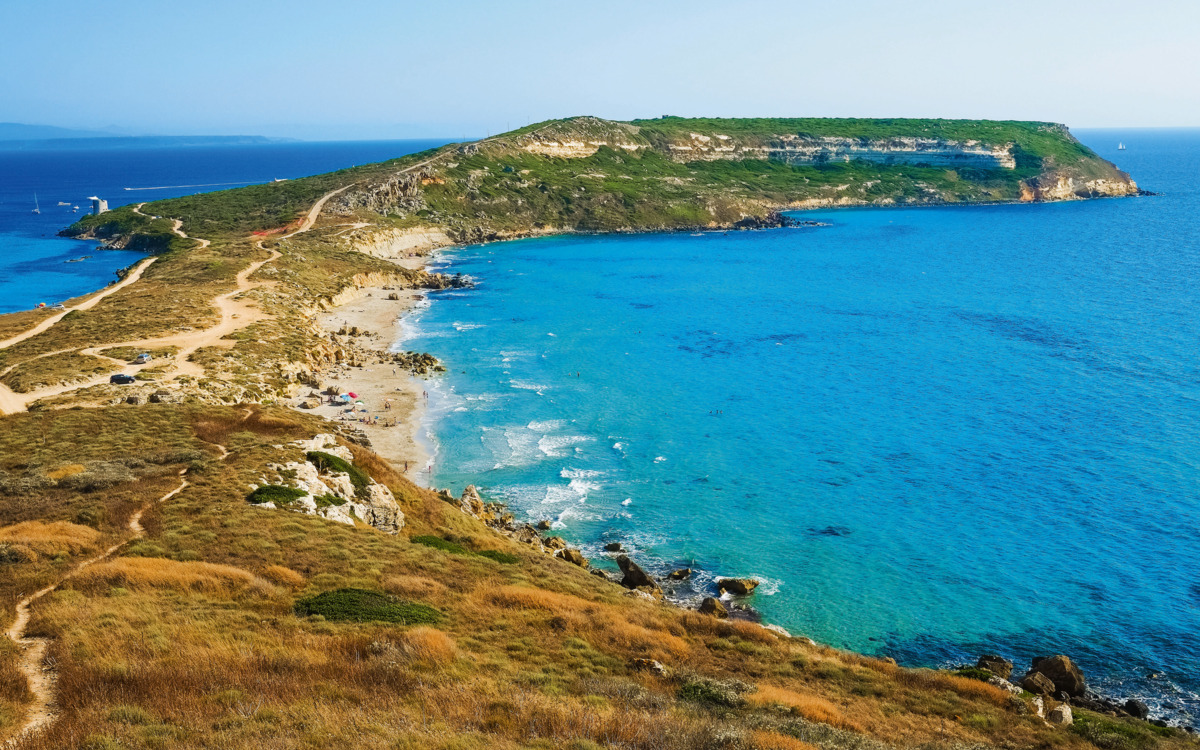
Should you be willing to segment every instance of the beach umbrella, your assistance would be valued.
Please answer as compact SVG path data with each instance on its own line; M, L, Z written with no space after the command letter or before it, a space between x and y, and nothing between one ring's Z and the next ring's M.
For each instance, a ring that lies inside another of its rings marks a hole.
M341 400L345 402L349 402L351 397L350 396L346 394L342 394L340 397Z
M354 392L349 392L347 395L351 398L357 398L358 396L359 395Z

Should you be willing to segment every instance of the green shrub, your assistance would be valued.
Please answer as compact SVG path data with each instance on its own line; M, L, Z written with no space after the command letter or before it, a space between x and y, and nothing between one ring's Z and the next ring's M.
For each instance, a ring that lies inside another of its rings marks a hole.
M357 498L367 499L370 479L366 473L346 460L328 453L317 451L310 451L306 453L306 457L320 472L341 473L348 474L356 492Z
M992 672L980 668L967 666L956 669L953 673L959 676L982 681L987 682L994 676Z
M304 490L280 485L265 485L257 488L248 495L247 500L253 504L259 504L272 502L278 505L285 505L307 494Z
M321 508L335 506L341 506L345 504L346 500L334 494L326 494L313 497L317 507Z
M1140 750L1157 746L1157 737L1168 737L1174 735L1174 730L1137 720L1111 718L1077 709L1074 714L1074 721L1070 730L1098 747L1107 750Z
M419 535L411 538L410 542L431 547L451 554L468 555L472 553L457 544L432 535Z
M298 600L293 608L299 617L319 615L330 621L373 622L391 622L405 624L437 623L442 617L440 612L425 605L404 601L381 592L352 588L343 588Z
M477 553L479 555L493 560L502 564L514 564L518 562L520 558L513 554L495 550L485 550Z

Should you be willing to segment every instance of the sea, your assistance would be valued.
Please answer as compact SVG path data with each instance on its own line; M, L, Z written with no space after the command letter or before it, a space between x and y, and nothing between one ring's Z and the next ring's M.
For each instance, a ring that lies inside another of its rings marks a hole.
M1140 697L1173 723L1200 723L1200 234L1200 130L1076 131L1084 142L1131 173L1154 196L1038 205L830 210L797 214L824 226L760 231L544 238L445 250L433 267L474 277L476 288L435 293L403 320L393 348L431 352L449 369L430 383L423 429L434 457L427 483L459 492L469 483L529 521L545 520L600 567L615 568L603 545L614 540L655 573L692 567L691 580L666 586L671 597L689 603L712 593L715 577L754 577L763 583L744 604L797 635L916 666L951 667L996 652L1027 668L1031 657L1064 652L1080 663L1095 688L1111 696ZM338 169L422 150L441 140L0 153L0 312L68 298L102 286L139 256L53 236L77 216L68 208L96 194L115 205ZM35 191L43 213L31 214Z
M441 253L437 268L474 277L477 288L439 293L405 319L395 349L428 351L443 359L450 372L431 382L425 432L435 451L430 484L458 492L471 483L530 522L544 520L601 566L616 569L602 545L616 541L653 572L690 567L696 574L667 593L690 604L714 592L715 577L754 577L763 583L746 603L769 622L830 645L922 666L972 665L980 654L997 653L1015 661L1019 678L1035 656L1063 653L1075 659L1101 694L1146 699L1154 713L1188 725L1200 722L1200 238L1200 131L1081 131L1080 138L1158 196L1034 205L824 210L797 215L828 226L760 231L554 237L458 248Z
M58 232L90 211L92 195L106 199L110 207L323 173L360 164L377 162L442 145L450 139L334 142L290 142L238 145L157 146L159 139L131 140L120 147L86 147L86 142L74 141L70 148L0 149L0 313L30 309L41 303L52 304L95 290L117 280L116 271L133 264L143 256L129 251L105 251L95 242L56 237Z

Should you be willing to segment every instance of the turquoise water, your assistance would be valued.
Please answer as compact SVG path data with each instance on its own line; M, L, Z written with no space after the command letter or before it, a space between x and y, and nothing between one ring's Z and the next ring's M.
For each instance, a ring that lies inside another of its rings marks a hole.
M443 144L443 140L406 140L402 141L288 143L233 146L78 148L63 150L0 150L0 313L29 309L41 302L54 303L101 288L117 278L114 272L136 262L142 255L126 251L99 250L97 242L57 238L56 233L88 212L92 194L108 199L110 207L219 189L221 185L260 183L277 178L295 178L392 158ZM35 195L42 212L34 215Z
M684 564L705 571L679 598L706 594L713 576L755 576L766 582L751 602L768 620L831 644L923 665L946 665L995 650L1023 664L1039 653L1070 653L1108 693L1146 696L1163 713L1192 717L1200 688L1200 361L1200 250L1196 230L1200 132L1085 133L1085 140L1134 174L1156 197L1029 206L830 211L805 214L829 227L724 234L549 238L457 249L443 254L439 265L476 277L478 289L443 293L410 317L401 348L431 351L451 368L432 388L429 426L438 449L431 483L459 490L472 482L528 520L546 519L593 558L614 539L659 571Z

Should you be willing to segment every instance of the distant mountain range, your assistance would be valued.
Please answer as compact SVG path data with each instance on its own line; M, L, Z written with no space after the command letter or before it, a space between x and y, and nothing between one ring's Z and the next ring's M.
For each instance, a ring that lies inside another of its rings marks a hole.
M211 136L200 135L178 136L144 135L128 135L113 131L72 129L53 126L12 123L0 123L0 150L32 150L98 148L143 148L224 145L254 145L272 143L294 142L295 139L279 138L270 138L262 136Z

